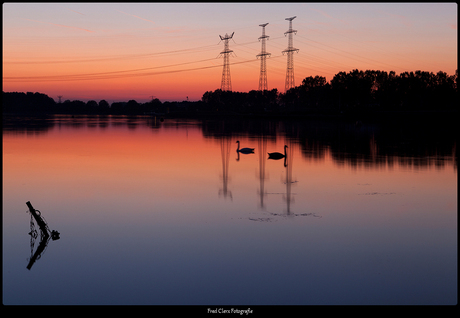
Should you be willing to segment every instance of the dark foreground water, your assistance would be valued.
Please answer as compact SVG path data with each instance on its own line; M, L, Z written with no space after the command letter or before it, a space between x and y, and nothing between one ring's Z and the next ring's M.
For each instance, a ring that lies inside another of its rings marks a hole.
M37 119L4 118L3 143L3 305L132 305L206 305L213 309L223 305L452 305L457 304L457 175L456 140L451 129L415 126L320 121L178 120L147 117L55 116ZM39 227L28 212L27 200L45 217L50 229L60 231L60 240L41 238ZM286 144L286 157L279 160L268 159L268 152L283 152ZM255 148L252 154L237 153L237 139L242 147ZM31 234L31 220L36 232Z

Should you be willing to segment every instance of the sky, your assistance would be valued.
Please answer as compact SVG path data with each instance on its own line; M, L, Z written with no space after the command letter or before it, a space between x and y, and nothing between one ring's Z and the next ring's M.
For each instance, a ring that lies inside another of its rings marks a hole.
M294 74L296 87L308 76L324 76L328 82L339 72L349 72L355 69L403 72L420 70L436 73L441 70L451 76L457 71L457 3L304 3L300 2L266 3L190 3L37 3L2 3L3 43L3 92L38 92L46 94L57 101L59 96L64 100L106 100L110 102L134 100L145 103L155 97L163 101L200 100L204 93L221 88L224 43L219 36L235 33L229 42L231 83L233 91L246 92L259 89L260 61L257 56L261 51L261 43L258 39L262 34L261 24L268 23L264 32L270 37L266 42L266 51L271 54L266 60L268 88L284 92L287 63L287 56L282 53L288 46L288 37L284 34L289 28L288 18L293 17L293 47L300 50L294 54Z

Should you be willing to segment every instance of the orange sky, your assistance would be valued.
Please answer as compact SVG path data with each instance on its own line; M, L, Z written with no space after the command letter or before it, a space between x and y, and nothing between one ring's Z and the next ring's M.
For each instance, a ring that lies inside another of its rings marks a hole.
M452 76L457 68L457 5L453 3L419 4L414 3L338 4L275 3L265 4L249 3L229 4L215 3L185 4L163 3L71 3L67 4L5 3L3 7L3 91L37 91L47 94L56 100L59 94L65 99L123 101L134 99L140 102L149 101L152 95L161 100L199 100L204 92L220 88L223 58L217 57L224 47L218 36L236 32L229 44L234 53L229 62L233 91L247 91L258 88L260 63L256 56L261 50L260 38L262 29L258 24L267 23L266 34L270 37L265 48L272 55L267 61L268 89L276 88L283 93L286 73L286 58L281 52L288 47L288 39L284 35L290 25L284 18L295 16L292 29L297 30L293 45L300 50L294 56L295 82L298 86L306 76L325 76L328 82L337 72L370 69L400 72L420 70L434 72L443 71Z

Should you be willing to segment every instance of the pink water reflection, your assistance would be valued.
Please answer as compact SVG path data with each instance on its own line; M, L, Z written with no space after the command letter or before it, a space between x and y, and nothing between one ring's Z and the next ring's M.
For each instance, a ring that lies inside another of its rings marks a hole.
M130 127L126 118L88 121L64 118L43 133L3 133L3 212L6 266L13 274L5 285L9 303L21 303L19 293L28 287L21 285L9 293L14 278L21 277L22 263L28 252L27 240L28 224L25 202L30 201L61 234L61 240L53 244L32 270L41 272L59 266L54 275L65 276L77 268L85 267L89 278L99 279L94 298L89 301L79 289L71 296L43 297L42 303L91 303L110 304L109 296L115 277L120 277L117 303L170 304L248 303L253 304L379 304L386 298L388 304L450 303L457 297L452 284L446 282L442 296L434 296L440 281L453 280L456 273L457 178L455 161L450 157L442 158L443 165L429 164L418 165L398 157L382 156L377 152L358 161L353 153L337 153L332 146L312 146L313 142L289 137L282 133L269 136L250 133L228 133L222 129L213 134L199 122L144 119L133 120ZM286 160L268 160L268 152L281 151L288 144ZM201 289L197 287L211 284L218 277L229 289ZM254 154L238 154L236 140L244 147L256 148ZM267 285L263 278L270 268L275 274ZM344 285L350 292L345 299L338 297ZM414 283L429 296L417 296ZM76 275L75 280L83 280L92 286L92 280ZM23 251L22 259L13 257L16 250ZM174 296L174 290L185 291Z

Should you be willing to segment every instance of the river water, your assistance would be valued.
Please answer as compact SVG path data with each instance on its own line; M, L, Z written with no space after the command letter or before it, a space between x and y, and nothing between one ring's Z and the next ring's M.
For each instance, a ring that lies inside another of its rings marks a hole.
M56 116L36 118L8 117L3 123L3 304L8 305L387 305L453 305L457 303L457 183L456 137L448 129L324 120L196 120L114 116ZM61 233L58 241L41 237L39 227L28 212L28 200L45 219L50 229ZM238 142L243 147L255 148L252 154L237 153ZM286 153L280 160L269 159L269 152Z

